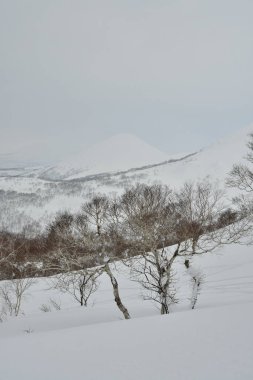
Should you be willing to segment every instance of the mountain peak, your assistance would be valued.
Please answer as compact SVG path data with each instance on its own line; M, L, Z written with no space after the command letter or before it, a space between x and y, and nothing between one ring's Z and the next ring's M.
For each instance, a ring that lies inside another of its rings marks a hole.
M111 172L125 171L129 169L146 166L146 165L155 164L168 160L169 156L135 136L130 134L118 134L98 143L75 156L44 172L43 176L48 178L61 179L72 179L84 177L86 176Z

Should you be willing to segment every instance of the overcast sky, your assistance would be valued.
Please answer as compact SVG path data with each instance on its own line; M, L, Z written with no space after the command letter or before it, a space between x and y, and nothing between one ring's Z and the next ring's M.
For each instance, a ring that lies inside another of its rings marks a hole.
M2 152L43 141L55 148L56 156L62 157L117 133L132 133L161 149L170 153L196 150L252 122L253 114L253 0L245 0L0 0L0 148Z

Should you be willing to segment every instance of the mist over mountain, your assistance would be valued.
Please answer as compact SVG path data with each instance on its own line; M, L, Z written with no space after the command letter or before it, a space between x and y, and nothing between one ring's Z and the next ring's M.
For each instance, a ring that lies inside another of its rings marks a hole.
M242 161L246 156L249 134L253 132L253 125L249 125L235 133L197 152L193 151L189 145L188 153L180 153L173 155L163 152L135 136L130 134L119 134L96 144L70 156L66 154L65 160L57 160L55 154L45 142L37 143L21 148L15 152L0 154L0 169L4 175L15 175L30 176L31 172L38 177L47 180L75 180L108 173L115 174L135 169L151 175L152 167L157 167L153 177L160 177L161 181L174 184L191 179L199 179L208 175L221 179L227 174L234 162Z
M65 161L62 162L55 166L48 169L42 173L43 177L47 179L70 179L81 178L90 175L94 175L103 173L123 171L133 168L138 168L146 165L155 164L169 160L169 155L160 151L133 135L127 134L120 134L114 136L91 147Z
M5 169L18 168L20 169L26 167L45 166L54 164L59 161L58 155L54 152L46 142L36 142L34 143L24 144L20 147L16 149L4 153L0 152L0 169Z
M139 173L145 174L148 178L175 186L180 185L184 182L190 180L200 180L207 176L210 176L223 182L235 162L243 162L247 153L247 143L249 138L249 134L253 132L253 124L243 128L237 132L205 148L198 152L193 152L189 145L189 154L170 155L162 152L141 140L133 135L123 134L117 135L97 144L92 147L73 157L54 166L40 172L39 177L49 180L75 180L107 173L115 175L120 172L125 172L130 178L137 169Z
M6 154L0 165L0 194L2 198L0 222L8 229L21 230L29 218L30 222L37 221L44 226L60 211L78 212L82 204L96 194L118 194L126 188L138 183L155 184L166 184L173 189L179 189L187 181L201 181L208 177L212 181L218 181L221 188L225 188L226 178L235 163L245 163L249 134L253 132L253 125L249 125L237 132L198 152L192 152L189 144L189 154L169 155L158 150L135 136L127 134L116 135L91 147L72 157L54 165L44 163L48 157L45 148L39 149L35 146L30 151L20 152L22 158ZM34 160L34 152L43 158L39 163ZM226 189L230 194L231 199L232 189Z

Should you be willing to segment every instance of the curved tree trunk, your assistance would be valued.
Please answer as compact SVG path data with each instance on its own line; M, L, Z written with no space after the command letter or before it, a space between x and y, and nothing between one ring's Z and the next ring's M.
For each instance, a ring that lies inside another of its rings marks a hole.
M119 292L118 283L109 266L109 264L104 265L104 269L107 274L110 278L113 288L113 292L115 300L116 303L118 307L123 314L125 319L130 319L130 315L127 309L123 304L120 297Z

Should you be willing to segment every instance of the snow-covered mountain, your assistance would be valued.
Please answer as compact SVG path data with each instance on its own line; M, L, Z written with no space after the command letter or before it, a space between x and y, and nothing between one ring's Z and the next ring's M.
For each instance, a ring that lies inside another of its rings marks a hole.
M116 136L89 149L82 154L58 165L50 168L32 168L8 171L0 169L0 222L7 228L20 230L27 222L28 217L32 224L34 220L45 226L57 212L65 210L72 212L78 212L83 203L96 193L113 195L122 192L124 188L140 183L152 184L157 183L164 183L175 189L179 188L187 181L202 180L209 175L211 181L219 180L219 187L225 186L225 181L234 163L244 162L248 150L247 145L249 134L253 132L253 124L197 153L179 156L170 156L154 148L135 137L127 135ZM227 193L229 200L236 193L230 189Z
M240 130L236 133L196 153L185 155L179 155L173 156L163 153L134 136L125 134L115 136L105 141L95 145L79 155L57 165L40 171L39 177L49 180L71 180L88 178L103 174L110 174L114 176L120 175L124 172L129 178L136 176L136 172L140 173L147 177L175 186L179 185L188 180L198 180L207 176L223 181L231 169L234 163L243 161L247 153L247 142L249 138L249 134L253 132L253 124Z
M194 180L200 180L207 176L214 180L218 180L223 184L234 164L239 163L245 163L248 149L247 145L250 133L253 133L253 124L252 124L227 137L208 147L203 149L195 154L189 156L184 159L173 162L143 171L144 173L158 181L169 184L174 187L181 186L185 181Z
M163 152L132 135L126 134L122 134L114 136L91 147L80 153L53 166L46 166L31 170L31 166L25 168L25 164L28 160L19 161L19 165L14 166L10 164L16 163L12 156L0 157L0 168L1 176L7 176L12 175L26 177L36 177L46 180L87 180L101 177L101 175L113 176L117 182L117 176L124 174L130 179L138 174L149 181L154 180L169 184L176 187L184 182L188 180L197 180L207 176L223 181L232 167L234 163L243 162L247 153L247 143L249 138L249 134L253 132L253 124L240 130L236 133L198 152L190 154L180 154L172 156ZM15 168L13 172L10 172L10 167Z
M104 173L123 171L133 168L137 168L152 164L155 164L167 161L171 158L166 154L151 146L135 136L127 134L119 134L95 145L78 155L57 165L43 171L40 176L47 179L74 179Z

